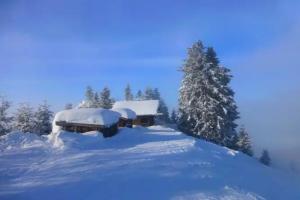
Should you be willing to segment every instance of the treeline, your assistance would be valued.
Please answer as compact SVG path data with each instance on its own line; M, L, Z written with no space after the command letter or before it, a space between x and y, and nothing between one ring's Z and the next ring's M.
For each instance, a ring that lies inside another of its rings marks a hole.
M15 112L11 113L8 112L11 107L12 103L0 95L0 136L8 133L12 131L19 131L25 133L35 133L41 135L47 134L51 133L52 127L53 112L50 109L50 107L46 101L41 104L35 109L27 103L23 103L19 105ZM151 89L153 88L148 87L142 92L140 89L134 97L131 90L130 85L127 85L124 91L124 96L125 100L159 100L159 105L158 112L163 114L156 119L160 122L165 123L169 123L170 119L168 109L157 88ZM111 109L115 100L111 96L110 90L108 87L104 87L102 91L96 93L89 85L85 92L85 100L80 103L76 108L100 108ZM75 107L70 103L65 104L65 109L71 109Z
M234 92L231 88L230 83L232 76L229 69L220 65L220 63L216 53L212 47L205 47L201 41L197 41L192 47L188 49L188 55L181 69L183 73L183 78L179 92L179 104L177 114L174 110L171 115L171 118L176 121L179 129L186 134L212 142L232 149L241 151L250 156L253 156L252 144L249 135L243 126L239 131L236 130L237 126L236 121L239 117L238 108L234 99ZM261 160L265 164L269 164L269 156L267 151L264 151Z
M80 103L77 107L78 108L100 108L111 109L113 104L115 101L111 96L110 90L108 87L104 87L102 91L98 93L93 90L92 87L88 86L86 89L85 94L85 100Z
M134 96L131 88L129 84L128 83L124 90L124 99L127 101L135 100L139 101L144 100L158 100L159 102L158 113L161 113L161 115L157 117L157 121L164 123L169 123L171 122L169 114L168 108L159 91L158 88L155 88L147 87L144 91L140 90L136 91L138 92ZM104 87L100 92L95 91L91 86L87 86L85 93L85 100L80 103L77 107L78 108L100 108L111 109L115 100L115 99L111 97L111 93L109 88L108 87ZM65 109L71 109L73 106L70 104L66 104Z
M50 108L46 101L39 105L35 111L29 104L24 103L19 105L15 113L14 112L11 116L8 112L11 106L11 102L7 101L4 97L0 97L0 135L4 135L12 131L19 131L25 133L35 133L40 135L49 134L52 129L51 121L52 122L53 113Z

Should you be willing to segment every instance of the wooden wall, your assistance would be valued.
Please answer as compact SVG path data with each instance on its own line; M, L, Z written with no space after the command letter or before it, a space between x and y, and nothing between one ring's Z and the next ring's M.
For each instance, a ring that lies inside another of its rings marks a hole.
M120 127L127 127L132 128L133 122L133 120L131 119L120 118L118 125Z
M114 135L118 132L118 123L114 124L109 127L105 127L100 125L90 124L73 123L69 123L62 121L58 121L60 122L56 122L56 125L61 126L63 130L73 132L82 133L92 131L98 131L102 133L104 137L110 137Z
M155 116L151 115L145 115L143 116L137 116L137 117L133 122L134 125L139 125L144 126L148 127L146 126L151 126L155 124L155 119L154 121Z

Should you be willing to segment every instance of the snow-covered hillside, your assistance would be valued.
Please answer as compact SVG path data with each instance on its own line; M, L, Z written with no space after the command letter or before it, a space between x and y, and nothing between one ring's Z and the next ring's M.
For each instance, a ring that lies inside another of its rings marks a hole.
M26 134L14 133L1 137L0 144L0 200L13 199L57 199L183 199L207 199L211 200L218 199L241 199L245 200L264 199L274 200L279 199L300 200L300 182L279 171L262 165L254 159L237 152L186 136L170 128L155 126L148 128L137 127L132 129L124 128L115 137L104 139L98 132L91 132L85 135L63 132L56 138L39 137L33 134ZM52 141L56 141L56 147L53 146Z

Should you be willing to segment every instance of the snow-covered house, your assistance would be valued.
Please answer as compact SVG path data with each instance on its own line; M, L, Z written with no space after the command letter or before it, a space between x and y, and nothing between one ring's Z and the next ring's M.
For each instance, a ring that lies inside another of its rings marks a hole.
M114 108L110 109L112 110L119 113L121 116L119 120L118 126L121 127L127 127L132 128L133 123L133 120L137 119L136 118L136 113L132 110L128 108Z
M116 134L118 130L118 123L121 115L117 112L110 110L98 108L83 108L79 109L75 109L65 110L57 113L53 121L53 128L52 132L57 132L60 130L64 130L73 132L77 132L81 133L91 131L98 131L102 132L104 137L108 137L112 136Z
M133 120L133 124L136 125L149 126L154 125L155 121L155 116L159 115L158 110L159 105L159 101L157 100L145 100L143 101L118 101L113 105L113 109L127 108L128 109L133 110L136 114L136 119Z

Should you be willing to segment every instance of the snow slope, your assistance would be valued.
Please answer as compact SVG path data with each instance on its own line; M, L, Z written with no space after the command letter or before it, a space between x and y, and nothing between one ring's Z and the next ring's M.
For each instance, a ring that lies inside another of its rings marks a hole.
M11 133L0 138L0 200L13 199L52 199L157 199L204 199L213 200L217 199L228 200L242 199L247 200L262 199L279 200L283 199L300 200L300 181L274 169L262 165L254 159L237 152L200 140L194 139L172 129L159 126L154 126L149 128L136 127L132 129L126 128L121 129L120 133L114 137L105 139L98 132L92 132L82 135L60 131L58 137L61 141L62 148L54 148L50 141L47 137L40 137L30 134Z

